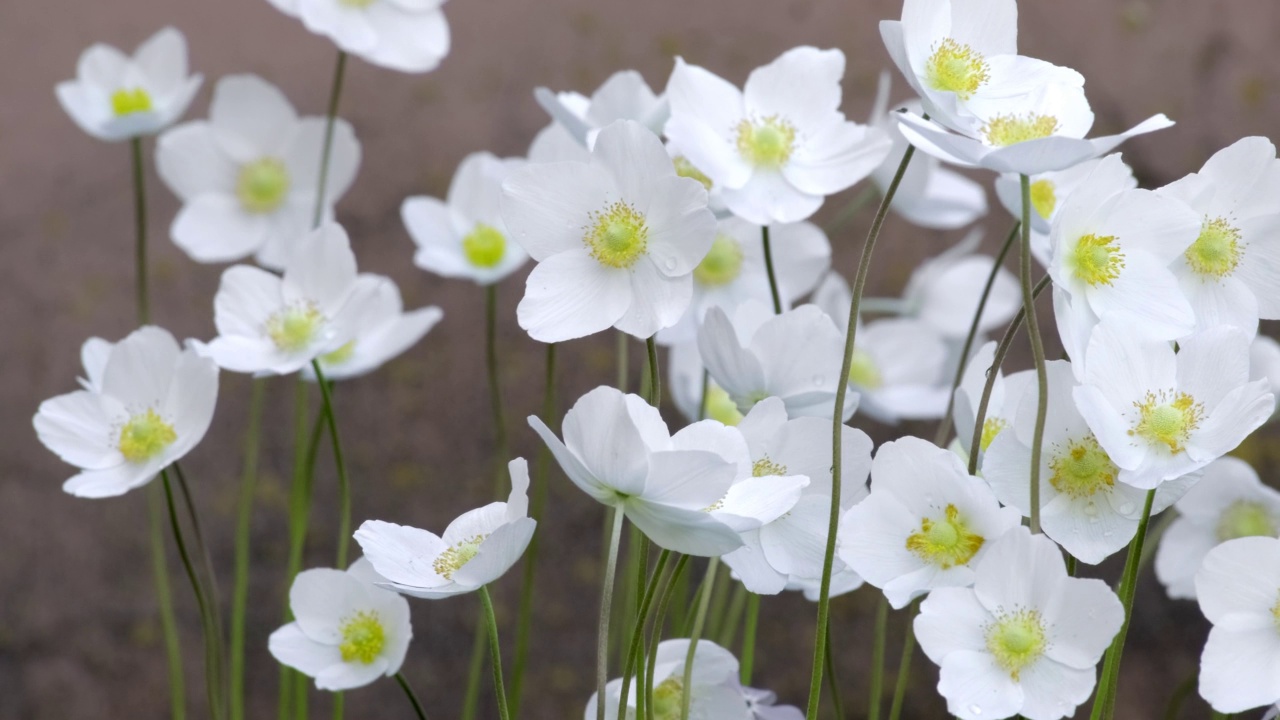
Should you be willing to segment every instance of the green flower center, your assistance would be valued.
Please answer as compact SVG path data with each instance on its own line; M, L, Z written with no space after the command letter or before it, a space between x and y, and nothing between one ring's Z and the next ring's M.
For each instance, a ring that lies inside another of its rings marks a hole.
M367 665L371 663L379 656L386 644L386 634L385 629L377 613L360 611L344 621L340 627L342 641L339 647L342 660L349 663L356 662Z
M1013 680L1018 680L1021 671L1041 657L1044 653L1048 645L1044 624L1038 612L1031 610L1020 610L998 619L986 629L986 638L987 648L999 666L1008 673Z
M324 315L311 302L290 306L270 316L266 323L266 332L279 350L286 352L297 352L309 346L324 323ZM336 352L342 352L341 348Z
M178 438L172 425L167 422L153 409L149 409L144 412L132 415L121 430L118 445L119 452L131 463L140 463L153 459L169 446Z
M737 405L728 393L716 384L709 382L707 388L707 392L705 400L705 416L728 426L736 426L744 417Z
M1055 185L1051 180L1042 179L1031 183L1030 192L1032 206L1042 219L1049 220L1056 207L1057 202Z
M740 245L737 240L727 235L721 234L716 236L709 252L694 270L694 279L701 285L707 287L718 287L731 283L740 273L744 256Z
M1053 116L1030 113L1022 117L1011 115L999 115L986 122L982 128L982 132L991 146L1004 147L1031 140L1045 138L1054 134L1059 129L1059 121Z
M354 353L357 341L353 339L335 350L321 356L320 359L321 363L328 366L337 366L345 363L350 360Z
M630 268L647 250L648 230L645 217L628 203L617 201L605 208L604 212L592 213L590 217L592 224L585 238L586 245L592 257L603 265L616 268Z
M282 204L288 193L290 186L290 179L287 167L281 160L269 157L259 159L243 165L239 172L236 185L236 194L246 212L257 214L269 213L275 210Z
M670 676L653 689L652 706L655 720L677 720L681 719L683 698L684 694L682 680Z
M740 122L737 128L737 147L742 157L757 167L772 169L779 168L789 160L794 149L797 133L795 128L787 121L774 115L755 122L745 119Z
M1074 249L1067 258L1067 264L1078 279L1091 286L1110 285L1120 274L1125 265L1125 256L1119 250L1116 236L1102 236L1087 234L1078 239Z
M123 88L115 91L111 97L112 110L117 117L138 113L151 111L153 107L152 100L148 92L142 88Z
M953 93L962 100L968 100L989 78L989 68L982 54L975 51L968 45L946 37L935 49L925 64L925 81L928 86L936 90Z
M1195 273L1211 278L1222 278L1234 272L1239 264L1242 252L1241 234L1240 230L1231 225L1224 217L1210 219L1206 218L1197 239L1185 253L1186 262Z
M870 354L860 349L855 348L851 355L850 373L849 377L850 383L858 387L869 390L875 390L883 387L883 377L877 364Z
M696 167L685 157L681 155L673 158L673 163L678 176L692 179L698 181L708 192L713 188L713 181Z
M1059 492L1072 497L1088 497L1113 487L1119 470L1099 444L1094 435L1090 434L1079 441L1069 441L1066 447L1055 453L1049 463L1049 467L1052 472L1049 482Z
M472 265L482 268L491 268L497 266L505 257L506 239L502 232L484 223L477 223L473 230L463 238L462 245L464 256Z
M1162 391L1158 394L1148 393L1143 401L1135 403L1140 418L1128 434L1139 436L1150 442L1167 446L1171 453L1176 454L1182 452L1191 433L1198 428L1204 412L1203 405L1196 402L1193 397L1185 393L1175 393L1171 395Z
M942 519L922 518L920 530L910 535L906 541L906 547L926 562L944 569L966 564L974 557L984 544L984 538L970 530L954 505L946 505Z
M1246 537L1262 536L1275 537L1278 532L1275 521L1266 507L1260 503L1242 500L1234 503L1224 510L1220 517L1217 527L1217 536L1220 542Z
M476 535L476 536L463 540L441 553L433 562L433 568L436 573L447 580L451 580L453 574L475 557L485 537L484 535Z

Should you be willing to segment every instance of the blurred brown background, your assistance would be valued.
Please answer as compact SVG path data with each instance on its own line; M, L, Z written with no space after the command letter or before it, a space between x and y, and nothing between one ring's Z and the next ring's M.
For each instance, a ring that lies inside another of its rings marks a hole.
M206 86L187 118L203 117L212 83L223 74L255 71L282 87L303 114L322 113L335 48L261 0L45 0L0 4L0 307L0 549L0 718L153 718L167 713L166 670L147 557L143 494L105 501L74 500L58 488L71 471L37 443L29 420L41 399L73 389L80 343L91 334L117 339L132 329L132 235L128 147L90 140L64 116L53 96L55 82L72 77L79 51L98 40L129 49L167 23L187 33L193 70L206 74ZM547 120L530 95L536 85L589 92L616 69L636 68L661 89L676 53L740 83L749 71L797 43L839 47L849 55L845 112L864 119L878 73L888 66L876 23L900 14L897 0L756 0L608 2L581 0L455 0L446 7L455 50L436 73L412 77L352 62L342 109L364 145L364 162L355 186L338 207L363 268L397 280L409 306L440 304L446 319L419 346L375 375L340 386L336 396L354 480L356 522L375 517L440 530L454 515L489 499L492 444L482 364L482 292L468 283L440 280L415 269L397 206L409 194L443 194L458 159L477 149L517 156ZM1157 111L1173 116L1178 127L1128 143L1125 154L1146 185L1162 184L1198 167L1211 152L1247 134L1272 134L1280 104L1280 67L1274 61L1280 6L1270 0L1081 0L1069 3L1022 3L1022 50L1085 73L1099 133L1118 131ZM601 511L553 472L551 511L545 519L533 667L525 691L525 718L578 717L591 689ZM270 383L260 494L255 515L249 646L250 718L273 717L277 672L264 641L280 620L292 385L284 379ZM1169 603L1149 576L1142 585L1122 692L1122 718L1161 717L1170 688L1193 670L1206 629L1194 605ZM214 427L187 464L212 539L224 595L231 585L231 530L249 382L226 373ZM441 602L413 601L416 636L405 669L433 718L456 716L477 602L464 597ZM213 335L211 301L221 268L193 264L166 239L176 203L150 170L154 319L180 337ZM814 606L788 595L765 601L756 678L793 704L803 704ZM536 445L522 418L538 408L543 352L514 323L523 276L501 288L502 376L515 451L531 457ZM835 602L835 642L850 718L864 713L872 593L865 591ZM891 219L872 292L896 294L915 260L938 252L961 235L915 231ZM595 384L613 381L611 337L566 346L561 354L562 407ZM198 623L188 586L174 565L192 717L203 717ZM323 453L308 565L324 565L332 558L333 482L329 459ZM410 713L392 682L348 694L350 718L405 718ZM936 670L919 655L907 717L937 717ZM838 269L851 273L868 217L833 239ZM512 574L497 589L500 614L511 619L519 580ZM989 243L1010 226L998 208L989 219ZM894 627L889 661L895 664L899 630ZM844 200L836 198L818 218L829 217ZM1119 566L1106 565L1097 573L1114 579Z

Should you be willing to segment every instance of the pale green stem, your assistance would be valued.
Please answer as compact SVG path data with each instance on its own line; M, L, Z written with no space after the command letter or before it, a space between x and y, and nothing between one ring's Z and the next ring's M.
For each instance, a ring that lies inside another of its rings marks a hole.
M672 577L663 591L651 631L650 640L647 653L648 657L644 678L644 687L641 695L643 699L647 700L652 698L654 690L656 659L656 647L660 642L664 629L666 614L676 590L678 582L683 576L689 561L689 556L683 555L679 559L672 573ZM654 720L653 704L649 702L638 716L642 715L647 720Z
M488 643L490 650L494 688L497 700L500 720L510 720L506 689L503 679L502 663L497 621L491 598L485 585L478 590L488 629Z
M828 688L832 698L832 705L836 718L844 718L843 701L837 669L830 639L831 625L828 624L828 640L826 644L825 673L828 683Z
M318 227L322 220L326 201L329 167L332 151L332 144L345 73L347 54L339 49L334 71L328 103L318 180L317 192L312 223L313 227Z
M190 489L180 463L175 461L171 466L190 522L195 544L207 583L204 589L212 632L213 641L215 682L218 689L220 704L225 710L227 683L225 661L224 631L220 605L220 593L210 553L201 526Z
M879 720L883 696L883 683L889 604L883 593L879 593L876 610L872 649L872 662L870 672L870 687L868 711L868 720Z
M252 382L248 428L246 434L241 483L239 492L235 546L235 575L232 600L229 668L230 676L230 715L233 720L243 720L245 715L244 700L245 665L245 631L248 597L252 510L258 475L260 425L265 397L265 378L254 378Z
M715 640L721 647L730 648L736 640L746 607L749 592L740 582L733 585L732 597L717 630Z
M912 606L905 629L904 641L897 674L892 702L888 716L889 720L899 720L903 707L910 678L910 671L915 649L915 639L913 622L914 616L918 613L919 603L917 602Z
M637 665L643 663L644 628L655 596L672 552L664 549L660 554L646 586L637 612L635 616L631 638L627 648L626 660L622 677L621 698L629 697L633 676L637 669ZM625 720L625 702L620 704L618 720Z
M406 695L414 710L418 720L426 720L426 715L420 702L401 671L394 674L397 682Z
M740 681L744 686L750 683L753 671L761 596L750 592L748 599L748 606L745 621L742 654L742 659L740 665Z
M696 651L702 632L719 568L719 557L713 557L709 559L706 575L700 595L699 603L690 635L683 671L681 701L681 720L689 720L692 694L691 679L696 655Z
M467 682L463 696L463 707L459 717L463 720L473 720L478 710L480 685L487 645L487 635L482 610L473 629L473 636L468 667Z
M782 313L782 305L778 285L776 278L771 248L769 225L761 225L762 242L764 258L773 307L775 315Z
M655 338L651 336L646 341L646 346L648 362L649 380L649 404L656 408L660 406L661 396L661 387L660 374L657 357Z
M324 418L323 414L319 414L308 433L308 384L300 376L295 386L294 429L294 461L289 500L288 532L289 536L289 550L286 568L286 593L283 616L286 622L293 620L288 598L288 589L301 568L308 526L312 475ZM295 712L306 718L307 684L298 672L281 664L278 703L278 720L286 720L295 716ZM295 698L301 705L295 707Z
M336 559L336 568L346 569L349 542L351 537L351 490L342 448L342 445L332 400L332 392L319 361L313 360L312 365L323 400L323 411L329 431L338 476L340 513L339 518L339 532Z
M1033 534L1040 532L1040 486L1041 460L1047 415L1048 395L1048 385L1045 355L1035 304L1036 295L1033 288L1030 215L1031 206L1029 177L1024 173L1021 178L1022 211L1020 261L1020 276L1027 333L1030 341L1037 382L1037 410L1031 452L1029 483L1030 500L1030 529Z
M154 483L146 490L148 523L153 575L155 582L162 629L168 661L171 708L171 713L173 720L183 720L186 715L185 683L180 643L174 613L170 578L161 523L162 488Z
M605 566L601 597L601 604L598 627L596 672L597 680L597 720L605 720L605 693L608 676L608 650L609 630L618 552L625 515L621 506L616 506L612 511L610 537Z

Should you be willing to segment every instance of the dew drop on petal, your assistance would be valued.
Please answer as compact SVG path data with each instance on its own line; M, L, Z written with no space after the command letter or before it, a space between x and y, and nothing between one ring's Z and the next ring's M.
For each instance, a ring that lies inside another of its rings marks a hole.
M1127 515L1133 513L1135 509L1134 504L1126 502L1120 505L1118 509L1120 514Z
M983 711L979 705L974 704L969 707L970 713L974 715L981 715Z
M815 386L822 386L824 382L824 377L821 375L813 375L812 381Z

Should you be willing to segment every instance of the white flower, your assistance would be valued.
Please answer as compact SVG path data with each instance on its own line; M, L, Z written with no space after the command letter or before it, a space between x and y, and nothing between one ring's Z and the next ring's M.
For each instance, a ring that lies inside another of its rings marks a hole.
M805 717L804 712L795 706L783 705L776 705L777 698L774 692L760 689L743 687L742 692L747 704L750 713L749 717L755 720L801 720Z
M189 349L183 351L170 333L157 327L146 325L113 346L101 340L89 340L82 349L88 381L81 380L84 389L43 401L32 422L41 442L64 461L82 470L64 483L63 490L79 497L99 498L117 496L149 482L164 468L185 456L201 441L211 422L217 397L218 367Z
M820 207L826 196L848 188L871 173L889 152L891 141L882 131L846 120L840 108L845 61L842 51L800 47L787 51L771 63L752 72L742 90L706 70L678 59L666 89L672 113L665 130L675 153L686 158L718 188L722 199L732 213L756 224L803 221Z
M988 375L993 368L996 345L994 341L983 345L969 361L955 396L954 419L958 441L966 453L970 450L978 408ZM1034 371L1022 371L1005 376L1001 370L995 369L996 375L983 424L979 444L979 454L985 452L999 435L1012 424L1017 415L1024 391L1035 379Z
M357 282L355 258L344 228L328 222L299 243L282 277L252 266L236 265L224 271L215 301L215 324L220 335L207 344L195 342L197 349L225 369L238 372L284 375L295 372L316 358L339 351L357 335L358 314L351 310L364 308L363 295L377 286Z
M1248 435L1266 421L1275 408L1275 398L1263 381L1248 382L1248 340L1237 328L1225 327L1202 332L1181 341L1177 355L1168 343L1142 339L1140 330L1128 323L1102 323L1090 339L1082 384L1073 391L1074 400L1100 445L1120 469L1118 480L1140 488L1150 489L1194 471L1235 448Z
M672 345L668 353L668 386L672 401L680 412L690 423L703 419L713 419L730 426L737 425L743 417L736 404L726 391L710 378L701 359L696 339ZM703 383L705 377L706 382L705 389Z
M1250 350L1250 380L1266 380L1273 394L1280 395L1280 344L1272 338L1260 334L1253 340Z
M903 292L904 313L928 323L939 334L957 344L965 339L981 299L982 292L995 260L992 256L974 252L983 237L976 230L960 242L936 256L921 262L912 273ZM998 272L978 325L980 335L1007 324L1022 306L1021 290L1017 278L1002 266Z
M288 15L299 17L309 31L328 37L343 51L354 54L373 64L402 72L421 73L435 69L450 50L450 31L441 8L445 0L268 0L278 9Z
M977 564L973 588L939 588L923 601L913 626L923 652L941 669L938 691L948 700L948 712L964 720L1004 719L1017 714L1030 720L1054 720L1073 715L1077 706L1089 699L1095 683L1096 666L1125 619L1121 601L1102 580L1069 577L1059 550L1049 539L1018 526L995 543Z
M1216 710L1222 713L1232 713L1275 703L1280 699L1280 629L1276 609L1280 604L1280 540L1268 537L1247 537L1227 542L1208 552L1195 578L1196 592L1202 612L1213 625L1201 658L1199 681L1199 693Z
M709 250L714 237L715 218L706 207L706 190L696 181L678 176L658 137L634 121L618 121L600 132L589 162L534 163L512 174L503 184L502 215L512 236L538 263L526 281L526 293L517 310L518 322L534 339L544 342L559 342L589 335L613 327L639 338L647 338L679 321L691 300L693 270Z
M185 123L162 134L157 143L156 160L161 179L184 203L170 229L172 240L197 262L229 262L255 254L262 265L277 269L289 260L293 244L312 227L326 122L324 117L300 117L279 89L252 74L223 77L215 87L209 119ZM324 218L332 217L332 205L350 187L360 162L361 148L347 122L336 120L323 209Z
M984 482L967 474L954 454L921 439L907 436L879 447L871 466L871 490L869 496L844 513L837 540L839 557L870 584L882 589L893 608L902 608L916 597L938 588L973 584L975 563L981 559L990 543L1020 523L1018 511L1000 506Z
M1155 572L1171 599L1196 599L1195 575L1208 552L1223 542L1243 537L1260 536L1275 537L1280 534L1280 493L1262 483L1255 470L1242 460L1228 456L1217 459L1205 467L1201 481L1191 488L1175 506L1178 516L1163 533L1155 558Z
M743 545L735 530L706 511L725 496L736 478L737 467L712 451L677 449L658 411L638 397L603 385L582 396L563 418L563 442L535 415L527 420L549 448L570 481L596 501L625 513L635 526L660 547L690 555L719 556Z
M112 45L96 44L85 50L79 58L76 79L59 83L56 88L56 95L64 110L80 128L93 137L109 141L118 141L155 133L174 122L185 112L202 83L202 75L188 75L186 41L181 32L171 27L166 27L141 44L130 59Z
M508 500L466 512L450 523L441 537L422 529L376 520L365 521L354 534L367 559L383 579L378 585L416 598L439 599L473 591L498 579L519 560L531 540L537 522L528 516L527 490L529 483L527 464L522 457L508 463L512 486Z
M1211 156L1201 170L1156 191L1181 200L1202 217L1198 237L1174 263L1174 271L1196 314L1196 328L1202 330L1218 325L1232 325L1251 335L1256 332L1258 319L1280 319L1280 167L1274 146L1267 138L1249 136Z
M575 92L554 93L545 87L535 89L535 99L560 127L583 148L591 147L601 129L618 120L633 120L643 125L656 135L660 135L669 116L669 108L665 97L654 93L639 72L632 70L617 71L597 88L590 98Z
M433 305L405 313L399 289L390 278L368 274L357 277L350 307L342 311L351 317L349 325L354 333L351 339L337 349L317 357L328 380L340 380L359 376L370 372L409 349L425 336L443 318L443 310ZM305 378L314 379L314 371L309 365L301 368Z
M701 720L745 720L749 717L747 701L738 682L739 663L729 651L708 640L700 640L695 648L689 688L684 687L683 679L689 644L688 639L675 639L659 642L656 651L653 680L653 695L649 700L655 720L676 720L680 718L685 694L689 693L689 717ZM605 718L617 718L620 712L622 679L613 679L605 686ZM634 717L639 689L633 679L625 717ZM598 697L594 693L584 710L584 720L595 720L598 714Z
M481 285L496 283L521 267L529 258L519 244L513 242L503 221L500 207L502 183L510 173L525 164L521 159L501 159L487 152L469 154L458 166L444 202L435 198L420 196L408 197L401 206L401 217L417 248L414 261L420 268L443 276L469 279Z
M269 638L269 650L277 661L315 679L317 689L339 692L368 685L379 677L396 675L403 663L412 635L408 602L403 597L375 585L380 579L367 560L361 557L346 571L325 568L302 571L296 576L289 594L291 611L296 620L276 630Z

